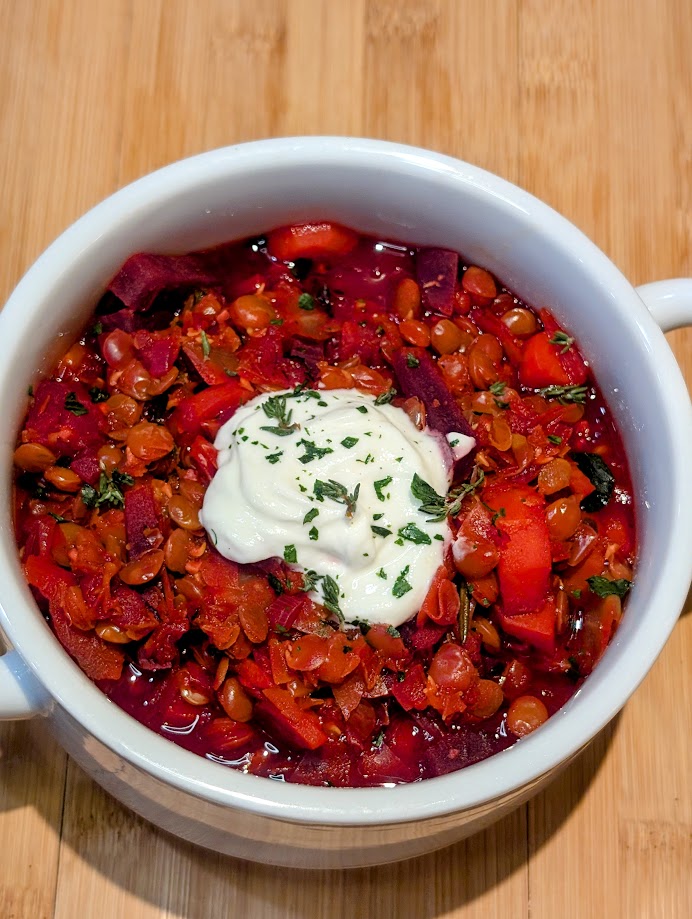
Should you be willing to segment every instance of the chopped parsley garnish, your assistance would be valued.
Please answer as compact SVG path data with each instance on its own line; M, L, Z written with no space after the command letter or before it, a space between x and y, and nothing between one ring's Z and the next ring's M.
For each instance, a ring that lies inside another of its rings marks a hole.
M64 408L76 416L82 416L88 414L88 409L78 400L75 392L69 392L65 399Z
M556 445L560 445L562 442L562 437L557 435L552 435L552 434L547 436L548 441Z
M357 406L356 409L361 413L365 414L368 410L366 406L362 405L361 406Z
M110 394L105 390L101 389L97 387L92 387L89 389L89 393L92 403L99 403L107 401L110 397Z
M350 436L345 438L341 441L341 445L347 449L352 448L358 442L359 438Z
M371 529L374 534L384 537L391 535L392 531L384 527L377 526L375 525L371 525Z
M392 591L393 597L400 598L413 589L411 585L407 580L410 568L408 564L400 573L397 577L393 586Z
M403 539L407 540L417 545L430 545L432 540L429 535L421 530L413 523L409 523L398 530L398 536Z
M319 513L319 509L315 508L310 509L305 515L303 519L303 523L304 525L313 521L317 517Z
M392 476L387 476L385 479L378 480L373 483L375 492L379 501L384 501L390 496L383 493L383 489L387 487L393 480Z
M92 327L92 333L96 336L101 335L103 331L103 325L101 321L96 321Z
M266 431L274 434L278 436L285 436L289 435L298 429L300 425L296 423L291 423L292 410L287 410L286 404L287 396L270 396L262 405L262 409L267 417L277 421L276 426L261 426L260 430Z
M585 404L589 386L570 386L552 385L538 390L539 394L548 399L557 399L561 404L576 403Z
M68 519L52 512L48 512L49 517L50 516L59 524L65 523L69 522Z
M442 520L447 516L456 516L459 512L465 496L472 495L483 483L486 474L476 466L469 482L457 488L450 490L446 497L437 494L433 488L415 472L411 484L411 490L415 498L421 502L419 510L424 513L429 515L431 520L438 522Z
M391 402L397 394L396 389L390 388L387 392L380 394L375 400L375 405L381 405L386 404Z
M204 359L206 361L209 357L211 349L209 341L206 333L203 329L200 334L201 346L202 351Z
M560 353L563 354L570 350L570 349L574 343L575 339L563 331L557 331L550 340L550 343L561 347Z
M130 475L114 470L110 479L105 473L101 473L98 490L89 485L82 486L81 493L82 500L87 507L92 508L107 505L115 508L124 506L123 487L134 485L134 480Z
M314 297L310 294L305 292L299 296L298 301L298 305L300 309L307 311L311 311L315 309L316 305Z
M386 630L386 634L394 638L401 638L400 633L393 625L389 625Z
M274 453L266 455L265 457L270 464L275 464L279 461L283 454L283 451L278 451Z
M309 539L313 541L317 541L319 537L319 532L317 528L313 526L308 532Z
M325 497L346 506L346 516L352 518L355 512L357 502L360 489L360 483L357 484L351 495L345 485L331 479L326 482L318 479L314 482L313 491L318 501L323 501Z
M409 352L406 356L406 362L408 367L413 369L419 367L420 361L414 354Z
M291 544L284 547L283 557L286 562L294 564L297 563L297 553L295 545Z
M376 749L380 749L384 741L384 737L385 733L384 729L381 729L377 735L373 738L372 742L372 746L376 748Z
M284 319L279 317L271 319L269 324L275 326L279 326L283 325L284 321Z
M631 588L631 581L624 578L613 580L600 576L592 576L587 579L590 589L599 597L604 598L612 595L623 598Z
M305 453L297 459L303 464L322 458L327 455L334 452L332 448L328 447L319 447L312 441L302 439L297 442L305 448Z
M381 568L376 572L376 576L382 579L387 579L387 575L384 569L385 568Z

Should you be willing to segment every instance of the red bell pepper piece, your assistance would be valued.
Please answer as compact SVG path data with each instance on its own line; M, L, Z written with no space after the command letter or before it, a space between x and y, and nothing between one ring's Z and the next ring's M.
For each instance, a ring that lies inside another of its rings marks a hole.
M65 383L48 380L39 383L35 391L34 401L28 413L25 426L29 441L39 443L62 455L76 456L80 452L103 444L106 424L104 416L97 406L92 403L86 387L80 382Z
M500 609L497 614L500 625L507 634L519 639L547 653L552 652L555 648L555 635L556 613L555 601L549 597L537 611L511 616Z
M519 367L519 378L524 387L539 388L555 385L569 385L569 378L561 362L559 353L560 349L559 345L551 344L551 334L547 332L541 332L534 335L525 342L521 361Z
M256 711L260 716L271 721L281 734L296 746L306 749L315 749L327 742L327 737L321 728L319 718L313 711L301 709L289 691L275 686L264 688L263 692L266 702L256 705Z
M179 435L198 435L206 422L224 423L232 416L241 404L251 398L253 394L246 389L236 380L230 380L222 385L209 387L196 394L183 399L173 413L170 424L174 432Z
M503 484L483 490L483 499L498 515L494 523L502 535L507 537L500 546L500 557L497 568L502 606L506 615L513 616L536 611L542 606L547 595L552 562L550 541L545 514L545 499L530 487Z
M283 227L269 233L267 239L267 247L270 253L282 261L294 261L299 258L314 259L346 255L354 249L358 242L358 235L353 231L335 223L321 222Z

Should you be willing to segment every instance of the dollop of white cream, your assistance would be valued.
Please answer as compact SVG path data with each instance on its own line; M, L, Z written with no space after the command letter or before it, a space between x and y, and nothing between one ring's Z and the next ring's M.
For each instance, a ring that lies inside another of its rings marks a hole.
M220 554L239 563L253 563L277 556L285 559L294 569L316 574L313 599L340 613L345 620L401 625L419 609L451 536L447 521L431 521L410 489L415 473L442 497L449 491L451 468L448 443L432 432L418 430L403 410L355 390L264 393L248 402L220 429L215 442L219 467L206 493L200 519ZM463 445L468 453L475 441L462 435L448 436L456 460Z

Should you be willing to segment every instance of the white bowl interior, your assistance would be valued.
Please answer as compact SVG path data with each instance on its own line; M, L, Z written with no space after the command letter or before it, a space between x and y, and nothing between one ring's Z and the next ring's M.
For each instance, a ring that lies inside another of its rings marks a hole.
M0 425L2 519L0 525L3 626L50 692L91 730L133 762L162 771L175 784L215 798L296 820L319 816L320 822L364 823L410 819L465 807L526 783L574 753L613 716L646 673L673 626L689 581L689 542L681 511L691 505L688 471L692 462L685 388L664 339L635 293L605 256L567 222L531 196L476 168L427 152L371 141L308 138L256 143L205 154L167 168L119 192L85 216L53 244L20 284L0 317L0 388L5 406ZM330 218L368 233L416 244L440 245L460 251L468 260L486 266L534 307L549 307L578 340L616 417L628 451L635 488L640 544L636 584L623 623L601 664L570 703L541 730L500 755L456 774L407 787L404 813L400 789L333 790L287 786L230 772L178 748L143 728L108 702L60 651L36 609L19 573L9 513L11 452L26 400L26 388L83 325L109 280L127 257L137 251L181 253L252 235L288 222Z

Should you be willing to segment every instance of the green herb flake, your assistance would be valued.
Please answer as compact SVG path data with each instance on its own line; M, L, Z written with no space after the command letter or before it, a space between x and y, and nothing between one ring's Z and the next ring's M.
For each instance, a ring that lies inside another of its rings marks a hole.
M283 325L285 319L281 318L277 318L279 317L271 319L269 324L275 326L279 326Z
M389 625L386 630L386 634L391 637L396 638L401 638L400 633L393 625Z
M381 568L376 572L376 576L384 580L388 579L387 578L387 575L384 569L385 568Z
M297 553L295 545L291 544L284 547L283 556L284 560L288 563L293 564L297 564Z
M377 735L373 737L372 744L376 749L380 749L384 741L384 733L385 735L384 729L381 729Z
M292 410L287 410L287 398L285 395L279 396L270 396L261 406L267 418L277 420L276 426L261 426L260 430L266 431L274 434L277 436L286 436L292 434L301 426L297 423L291 423L292 414Z
M88 414L88 409L78 400L75 392L69 392L65 399L64 408L75 416L82 416Z
M409 523L402 527L398 531L398 537L407 540L417 545L430 545L432 541L429 535L421 530L413 523Z
M203 329L200 334L201 346L202 351L204 359L206 361L209 357L211 349L208 337L205 331Z
M341 441L341 445L347 449L351 449L358 442L359 438L350 436L345 438Z
M567 404L572 403L585 404L589 388L588 386L569 386L553 385L539 389L539 394L548 399L557 399L560 404Z
M278 577L272 573L268 573L267 577L268 582L278 597L284 593L284 587L282 583Z
M92 333L96 336L103 334L103 325L101 321L98 321L93 324L92 329Z
M360 489L360 483L357 484L352 494L350 494L344 485L336 481L331 479L326 482L318 479L314 481L313 492L318 501L323 501L328 498L338 503L343 504L346 508L346 516L352 519L355 511Z
M547 436L548 441L553 444L558 445L562 444L563 438L560 436L551 434Z
M343 614L340 608L339 601L339 589L338 584L334 578L329 575L322 576L322 583L323 603L326 608L335 615L341 621L343 621Z
M387 487L393 480L392 476L387 476L386 478L373 482L375 491L377 499L383 502L390 496L383 493L383 489Z
M69 522L68 519L52 512L48 512L49 517L50 516L59 524L65 523Z
M319 537L319 532L317 528L313 526L308 532L309 539L313 541L317 541Z
M556 331L552 338L550 339L550 343L561 347L560 353L563 354L570 350L574 343L575 339L563 331Z
M432 487L415 472L411 484L411 492L420 503L419 510L429 516L431 521L439 522L447 516L455 516L459 513L464 498L475 493L477 489L481 487L485 478L485 473L479 467L475 467L473 471L469 482L455 489L451 489L445 497L438 495Z
M357 411L358 411L363 414L364 414L368 412L368 408L366 406L362 405L356 407Z
M390 388L387 392L380 394L375 400L375 405L379 406L380 405L391 403L397 394L396 389Z
M409 352L406 356L406 363L409 368L416 368L420 365L420 361L413 353Z
M399 598L403 597L408 592L412 590L412 585L406 580L410 570L410 568L408 564L399 574L396 579L392 591L394 597Z
M386 537L391 535L392 531L384 527L377 526L375 525L371 525L371 529L374 534L382 537Z
M122 489L126 486L134 485L134 479L129 475L115 470L109 479L105 473L101 473L98 491L91 486L85 484L81 490L81 497L86 506L92 508L107 505L117 508L124 506L124 495Z
M301 589L304 592L309 592L315 590L317 583L320 579L320 577L314 570L308 570L303 573L303 585Z
M303 525L310 523L317 517L319 513L319 509L315 508L310 509L305 515L303 519Z
M582 592L581 588L575 588L572 592L572 596L577 599L580 599L581 597Z
M312 311L315 309L316 305L314 297L310 294L305 292L299 296L298 301L298 305L300 309L307 311Z
M283 451L278 451L271 454L266 455L266 460L271 464L277 464L283 455Z
M91 387L89 390L90 400L91 398L92 403L101 403L106 401L110 398L110 394L105 390L101 389L97 387Z
M304 465L317 459L321 459L325 456L334 452L332 448L328 447L319 447L312 441L302 439L298 441L299 445L303 446L305 453L297 459Z
M600 576L592 576L587 579L590 588L598 597L603 598L613 595L622 599L627 594L631 587L631 581L624 578L613 580Z

